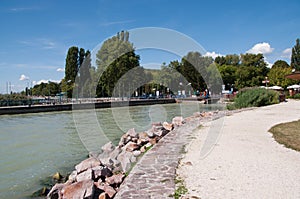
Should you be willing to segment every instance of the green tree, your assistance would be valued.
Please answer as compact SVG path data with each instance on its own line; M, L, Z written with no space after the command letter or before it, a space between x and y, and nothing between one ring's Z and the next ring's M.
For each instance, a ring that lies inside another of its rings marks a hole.
M219 56L215 58L214 62L218 65L220 66L225 65L231 65L236 66L240 64L240 59L239 55L234 54L232 55L226 55L225 57L223 56Z
M133 44L129 42L129 33L122 31L122 32L105 41L96 55L97 74L99 78L99 81L97 87L97 96L112 96L115 85L122 76L132 69L139 66L139 62L140 56L136 55L133 46Z
M91 93L93 88L92 83L93 81L91 73L92 68L91 63L91 54L89 50L87 50L83 55L84 50L79 53L79 59L81 62L80 68L79 71L79 77L78 81L79 87L79 97L91 97L92 94Z
M67 88L69 89L64 91L67 92L67 96L70 97L72 97L72 90L74 86L75 82L75 78L76 78L79 67L79 61L78 57L79 50L78 52L78 47L73 46L69 48L66 59L65 72L65 83L68 84L68 87L63 86L65 87L63 88ZM71 86L71 87L69 86L70 84Z
M65 80L74 83L75 81L76 76L78 71L79 66L78 57L78 47L73 46L69 48L66 59L65 72Z
M292 48L291 63L291 67L297 71L300 71L300 40L298 39L297 38L295 46Z
M178 71L185 77L187 81L191 83L192 87L196 90L202 90L206 88L207 86L205 80L208 81L207 78L208 78L207 73L207 68L213 63L213 59L210 57L206 57L202 56L199 52L189 52L187 55L182 58L180 68Z
M67 92L67 97L72 97L72 91L74 88L78 89L78 94L82 93L84 85L86 84L86 80L90 78L89 74L89 70L91 66L90 51L86 51L82 48L78 49L78 47L74 46L73 46L68 49L67 57L66 55L65 76L64 80L62 83L62 91ZM80 70L81 66L84 69ZM78 79L76 80L77 75L78 75Z
M221 75L224 85L226 85L227 87L227 85L231 87L231 85L235 84L236 80L236 72L238 68L237 66L229 65L220 65L222 66L218 66L219 71Z
M262 54L252 54L246 53L248 54L241 54L241 62L240 66L237 67L236 74L236 78L235 85L237 88L250 87L257 86L261 85L263 80L264 80L268 73L270 69L268 68L266 63Z
M268 72L268 76L270 83L271 86L275 86L274 85L283 87L284 88L294 83L295 83L295 81L284 77L292 72L292 67L289 66L285 61L279 60L273 64L273 65L269 73Z

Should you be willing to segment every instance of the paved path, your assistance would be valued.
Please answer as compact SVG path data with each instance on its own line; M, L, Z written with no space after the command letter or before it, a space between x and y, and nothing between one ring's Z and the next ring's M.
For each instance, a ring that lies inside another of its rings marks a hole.
M192 130L199 125L199 120L182 126L175 130L171 132L162 139L150 150L145 154L135 166L128 176L125 180L119 191L114 199L140 198L147 199L147 198L164 199L169 198L170 195L174 194L175 189L175 185L174 181L176 174L176 169L178 165L179 160L182 156L184 147L183 146L191 141L191 137L188 135L192 134Z
M182 161L178 173L184 178L189 191L189 196L196 196L203 199L216 198L294 198L300 198L300 153L286 148L276 142L268 131L272 126L279 123L292 121L300 119L300 101L296 101L290 100L289 102L236 113L231 116L225 117L224 124L221 135L213 150L204 158L201 157L199 151L210 125L208 122L205 128L195 133L196 139L191 142L188 147L188 152Z

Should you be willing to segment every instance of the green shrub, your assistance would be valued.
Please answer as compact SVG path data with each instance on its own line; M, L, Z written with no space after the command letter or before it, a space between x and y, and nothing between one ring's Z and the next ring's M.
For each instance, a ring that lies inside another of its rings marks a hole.
M296 94L291 98L296 99L300 99L300 93L298 93Z
M269 105L279 103L279 93L273 90L269 90L262 88L247 88L242 90L241 90L236 97L234 101L234 105L232 105L236 108L255 107L257 107Z

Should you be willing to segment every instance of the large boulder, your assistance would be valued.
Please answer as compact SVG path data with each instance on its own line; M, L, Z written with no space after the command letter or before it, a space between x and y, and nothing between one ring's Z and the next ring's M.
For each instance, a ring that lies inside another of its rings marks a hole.
M128 171L129 171L129 170L131 166L131 162L130 160L133 155L132 154L132 153L125 150L121 152L117 159L121 164L122 170L124 173Z
M47 195L47 199L62 199L62 195L61 191L65 185L65 184L60 183L56 183L51 189Z
M121 147L125 145L130 141L131 141L131 136L130 136L126 133L122 135L119 142L118 146Z
M172 124L175 126L180 126L184 123L182 122L184 121L182 116L177 116L172 119Z
M113 166L112 163L117 157L121 152L121 149L118 147L117 147L112 151L110 152L106 151L102 153L97 157L101 162L102 164L111 168Z
M140 146L136 143L131 141L127 143L123 148L127 151L131 152L135 150L139 149Z
M163 125L164 129L170 131L174 130L173 129L173 124L169 124L168 122L164 122Z
M91 199L93 198L94 190L94 182L91 180L85 180L83 181L77 182L70 185L64 187L61 191L61 192L63 196L62 198L64 199L79 198Z
M129 129L127 133L127 135L128 135L132 138L140 138L138 137L139 135L135 130L134 128L130 129Z
M82 162L75 166L75 168L78 174L82 172L88 170L86 169L92 168L98 166L102 165L101 164L101 162L97 159L93 157L91 157L89 158L82 161Z
M113 186L117 186L121 184L122 183L125 176L126 175L119 173L121 174L117 174L107 178L106 179L105 181L110 185Z
M75 169L74 172L73 170L71 174L70 174L68 178L68 182L72 182L71 183L75 181L76 180L77 172Z
M110 197L108 198L113 198L116 193L116 190L112 187L108 185L105 184L104 187L104 189L105 193Z
M115 148L115 146L111 143L113 142L109 142L107 143L101 147L102 151L105 152L110 152L114 150Z
M92 180L92 175L93 175L92 171L93 172L91 168L87 169L87 170L80 173L76 176L76 181L78 182L88 180Z
M149 131L146 131L148 138L154 138L155 136L153 131L151 130L147 130Z
M99 178L104 179L108 177L112 176L112 171L108 168L106 167L98 166L96 167L95 167L92 169L93 173L93 180L98 180Z

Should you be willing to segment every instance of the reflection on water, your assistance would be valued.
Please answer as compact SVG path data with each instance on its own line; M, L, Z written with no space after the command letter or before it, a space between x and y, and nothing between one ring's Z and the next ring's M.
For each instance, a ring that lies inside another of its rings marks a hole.
M99 109L95 111L77 111L76 113L68 112L45 113L7 116L0 116L0 157L1 161L0 170L0 198L24 198L42 186L38 183L48 176L58 171L65 173L86 156L89 151L96 151L105 143L110 140L117 144L121 135L129 129L134 128L139 132L149 129L152 122L162 121L166 121L170 122L173 117L179 115L186 117L197 111L205 109L211 109L211 106L204 106L197 103L183 103L181 104L176 104L145 106L126 107L107 109ZM88 150L84 146L84 144L89 146Z

